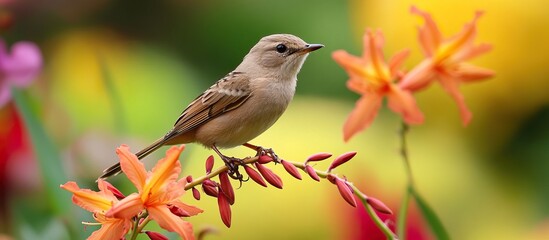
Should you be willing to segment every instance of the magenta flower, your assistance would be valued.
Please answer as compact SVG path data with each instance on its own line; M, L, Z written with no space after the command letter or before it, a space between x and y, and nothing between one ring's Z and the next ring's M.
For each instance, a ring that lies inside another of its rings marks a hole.
M22 41L16 43L12 46L11 53L7 51L4 41L0 38L0 107L4 106L11 98L11 87L27 87L34 80L39 73L42 67L42 57L41 52L37 45L31 42Z

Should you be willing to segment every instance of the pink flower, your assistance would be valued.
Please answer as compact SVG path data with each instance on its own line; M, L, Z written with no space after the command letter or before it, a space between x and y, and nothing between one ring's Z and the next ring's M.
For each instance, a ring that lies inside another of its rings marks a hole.
M472 22L465 25L461 32L452 37L444 38L430 14L420 10L413 6L411 12L422 17L425 21L425 25L419 28L419 38L424 54L427 58L420 63L403 78L398 86L411 91L416 91L425 87L435 80L438 80L446 91L452 96L459 106L463 124L466 125L470 122L472 115L465 104L464 99L458 88L461 83L467 83L491 77L495 74L492 70L481 68L464 62L485 53L491 49L491 46L487 44L474 45L474 40L476 36L476 24L483 12L477 12Z
M3 40L0 38L0 107L4 106L11 98L11 87L26 87L34 80L40 71L42 66L42 58L40 50L34 43L28 42L19 42L13 45L11 52L11 54L7 52L6 46Z
M185 240L194 239L194 235L192 225L173 213L170 208L176 207L181 210L187 213L188 216L192 216L202 212L202 210L192 206L187 205L179 199L185 192L184 188L185 182L184 178L178 181L177 179L181 171L179 156L184 149L184 145L178 147L174 146L167 151L166 157L160 160L150 173L146 171L143 164L134 154L130 152L128 147L124 145L117 149L122 170L128 178L137 188L139 192L130 195L115 204L105 215L109 217L129 219L135 216L143 210L147 210L150 217L157 222L159 226L169 231L177 232Z
M412 124L419 124L423 122L423 116L410 92L402 89L395 84L400 77L399 69L409 52L405 51L399 52L390 60L388 65L385 61L382 48L384 43L384 39L381 32L374 33L369 28L364 35L364 48L362 57L355 57L343 50L334 51L332 55L333 59L345 69L350 77L347 83L348 88L362 95L362 97L358 100L354 109L345 122L343 132L345 141L348 141L353 135L369 126L373 121L381 105L383 97L387 95L389 108L395 112L400 114L407 123Z

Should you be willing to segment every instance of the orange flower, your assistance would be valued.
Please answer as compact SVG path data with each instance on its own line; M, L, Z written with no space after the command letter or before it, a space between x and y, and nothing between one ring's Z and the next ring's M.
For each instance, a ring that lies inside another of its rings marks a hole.
M124 235L128 232L131 227L131 220L126 218L118 218L106 217L105 214L118 200L111 191L107 189L108 187L106 182L100 179L98 182L99 192L95 192L88 189L80 189L75 182L68 182L60 187L74 194L72 198L73 203L88 211L92 212L95 219L101 224L101 228L93 233L88 239L109 240L117 240L122 239Z
M476 24L483 12L477 12L472 22L465 25L462 31L458 34L452 37L444 38L430 14L420 10L413 6L411 12L420 16L424 19L425 25L419 28L419 38L423 51L427 58L406 75L399 84L402 88L414 91L424 88L436 79L441 83L443 87L454 99L457 103L460 110L463 124L466 125L470 122L472 115L465 104L463 96L458 90L459 85L463 82L470 82L487 78L493 76L494 72L488 69L481 68L464 62L489 51L492 47L487 44L474 45L474 39L476 35Z
M389 108L401 115L408 124L419 124L423 122L423 116L410 92L402 89L394 83L400 78L399 68L410 52L406 50L398 53L386 64L383 54L382 48L384 43L384 39L381 32L373 33L369 28L364 35L364 46L363 55L361 58L353 56L343 50L338 50L332 53L333 59L345 69L350 77L347 83L348 88L362 95L344 125L344 140L348 141L352 136L370 125L375 117L381 105L383 96L387 96Z
M116 150L120 160L121 168L128 178L138 189L138 193L131 194L114 205L105 215L109 217L129 219L136 215L142 211L147 210L150 217L157 222L159 226L169 231L177 232L184 239L194 239L194 237L192 225L173 213L170 209L177 208L177 212L187 216L192 216L202 212L202 210L195 207L184 204L179 198L185 193L184 187L185 183L185 179L177 180L181 170L180 163L178 159L180 154L184 149L184 145L178 147L174 146L167 151L166 157L160 160L150 173L146 171L142 162L140 162L136 156L130 152L127 146L123 145Z

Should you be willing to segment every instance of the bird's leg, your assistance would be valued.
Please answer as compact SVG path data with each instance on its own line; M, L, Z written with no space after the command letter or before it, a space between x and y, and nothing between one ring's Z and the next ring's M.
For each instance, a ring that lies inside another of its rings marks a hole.
M256 156L260 157L261 156L268 156L272 158L275 163L280 163L280 160L276 153L271 149L273 148L265 148L248 143L244 143L243 146L247 147L256 151L257 152Z
M214 144L212 148L220 157L228 168L228 175L232 178L236 180L239 180L241 184L244 180L243 181L243 176L239 171L239 165L243 165L244 164L242 159L237 158L233 157L229 157L225 155L224 156Z

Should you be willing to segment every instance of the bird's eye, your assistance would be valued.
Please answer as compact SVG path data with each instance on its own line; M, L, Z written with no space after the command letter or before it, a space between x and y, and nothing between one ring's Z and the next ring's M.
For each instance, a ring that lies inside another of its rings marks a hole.
M282 53L286 51L287 49L286 45L282 44L280 44L276 46L276 50L278 53Z

